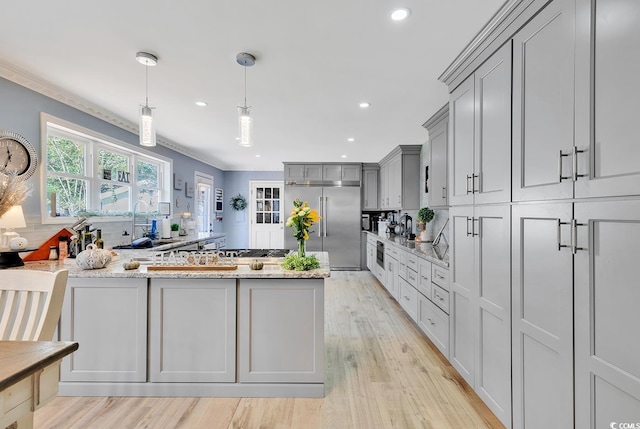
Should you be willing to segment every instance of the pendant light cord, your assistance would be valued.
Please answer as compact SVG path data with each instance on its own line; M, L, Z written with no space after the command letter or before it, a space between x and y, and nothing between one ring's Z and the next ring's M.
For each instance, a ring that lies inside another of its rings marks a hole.
M244 66L244 103L244 107L247 108L246 98L247 88L247 83L246 85L247 80L246 75L247 77L247 68L248 67Z
M145 106L148 107L148 65L145 65Z

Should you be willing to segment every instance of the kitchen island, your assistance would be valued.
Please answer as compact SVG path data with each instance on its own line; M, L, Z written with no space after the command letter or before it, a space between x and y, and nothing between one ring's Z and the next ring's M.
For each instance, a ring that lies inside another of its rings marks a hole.
M79 351L63 361L59 394L69 396L180 396L203 397L324 397L324 281L330 275L328 254L316 253L321 265L319 269L303 272L283 270L278 263L266 264L262 270L251 270L248 265L239 265L236 271L150 271L145 264L135 270L124 270L123 262L150 253L139 251L121 251L119 260L102 269L84 271L72 265L46 261L27 263L24 268L50 270L69 268L70 272L59 329L59 339L80 343Z

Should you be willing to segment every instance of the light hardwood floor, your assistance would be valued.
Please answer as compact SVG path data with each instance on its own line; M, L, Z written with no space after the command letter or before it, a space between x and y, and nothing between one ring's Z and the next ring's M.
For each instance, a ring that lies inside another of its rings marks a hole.
M214 428L303 428L349 429L400 428L460 429L465 428L504 428L500 423L386 291L368 271L356 272L333 272L325 285L326 397L321 399L263 398L125 398L103 397L59 397L35 413L34 428L115 428L119 429L138 428Z

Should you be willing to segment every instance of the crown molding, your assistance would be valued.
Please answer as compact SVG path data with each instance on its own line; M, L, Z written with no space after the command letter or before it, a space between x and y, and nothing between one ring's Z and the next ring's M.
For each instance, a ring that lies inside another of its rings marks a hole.
M10 63L0 60L0 77L10 81L97 118L134 134L139 135L138 124L132 122L89 101ZM158 135L156 137L157 144L194 159L224 171L227 166L220 165L220 161L212 158L206 154L190 150L176 142Z

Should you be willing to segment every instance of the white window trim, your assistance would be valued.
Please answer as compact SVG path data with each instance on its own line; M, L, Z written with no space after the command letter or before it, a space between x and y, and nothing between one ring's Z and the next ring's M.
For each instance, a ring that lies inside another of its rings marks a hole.
M41 218L41 224L67 224L77 218L70 216L51 217L47 210L47 162L46 149L48 142L48 129L50 124L56 128L61 129L88 140L93 149L93 153L97 153L98 148L105 147L116 152L131 156L130 172L135 168L137 158L154 162L165 163L167 170L159 172L159 182L162 188L168 191L168 202L173 201L173 188L170 184L173 170L173 159L154 153L143 148L131 145L100 133L46 113L41 112L40 119L41 140L40 144L41 152L40 179L41 190L40 194ZM86 154L93 157L87 161L88 171L84 171L90 180L100 181L100 178L95 176L98 160L93 154ZM127 216L106 216L104 217L92 217L93 220L101 222L118 222L131 219ZM92 194L92 190L88 190L90 206L98 202L98 196ZM95 210L93 206L88 210Z

